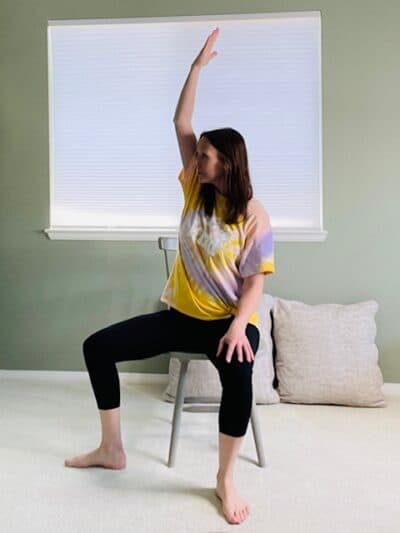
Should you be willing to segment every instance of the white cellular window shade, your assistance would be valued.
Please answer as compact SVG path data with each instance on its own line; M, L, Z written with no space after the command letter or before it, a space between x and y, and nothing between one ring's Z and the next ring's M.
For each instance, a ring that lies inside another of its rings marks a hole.
M154 240L161 234L173 236L177 233L184 195L177 177L182 166L173 120L178 99L191 65L211 31L217 26L221 29L214 49L219 53L199 74L192 124L197 137L202 131L231 126L243 135L248 150L250 174L256 198L262 202L270 216L275 240L323 240L326 233L322 227L321 56L320 12L307 12L102 20L48 21L50 169L50 227L45 230L50 238Z

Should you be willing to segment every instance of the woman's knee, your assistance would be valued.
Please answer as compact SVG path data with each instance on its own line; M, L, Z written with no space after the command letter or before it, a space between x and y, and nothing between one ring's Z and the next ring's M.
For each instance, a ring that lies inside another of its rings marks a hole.
M83 341L82 348L83 353L86 361L95 356L98 355L101 348L100 336L100 332L95 332L88 337Z
M230 364L225 361L220 364L218 368L222 384L243 385L248 385L251 383L254 363L246 361L241 362L236 359L232 358Z

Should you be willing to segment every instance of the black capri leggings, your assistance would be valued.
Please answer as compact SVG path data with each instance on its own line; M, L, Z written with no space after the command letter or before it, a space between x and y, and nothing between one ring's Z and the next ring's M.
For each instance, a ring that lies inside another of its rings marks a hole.
M115 363L130 360L141 360L172 351L183 351L199 353L205 353L218 371L222 388L222 394L218 419L219 431L230 436L239 437L245 435L250 418L253 398L252 383L253 361L249 363L243 353L243 362L238 361L236 349L233 354L231 362L227 363L225 358L227 349L226 344L217 359L216 354L220 339L227 331L234 317L209 321L197 319L181 313L171 307L170 309L141 315L113 324L90 335L83 343L84 356L98 408L102 410L109 410L120 406L120 388L118 372ZM246 334L255 356L259 345L259 332L256 326L248 324L246 328Z

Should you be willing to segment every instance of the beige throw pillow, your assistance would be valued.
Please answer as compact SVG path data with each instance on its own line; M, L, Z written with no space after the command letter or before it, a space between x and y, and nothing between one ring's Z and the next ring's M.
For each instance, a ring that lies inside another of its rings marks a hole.
M273 387L274 371L272 357L271 320L270 312L273 305L273 296L263 293L258 309L260 324L260 345L255 357L253 372L253 392L257 404L270 404L279 403L279 395ZM194 360L189 363L185 384L185 397L199 397L206 398L211 401L220 402L222 389L217 370L209 360ZM178 358L171 357L169 364L169 382L163 394L163 401L175 402L180 366Z
M345 305L332 303L315 305L309 305L298 301L275 298L272 312L273 324L272 333L276 350L276 375L278 383L278 390L281 402L316 404L331 404L353 406L383 407L387 405L382 391L383 379L378 363L378 350L375 343L376 331L375 315L380 305L374 300Z

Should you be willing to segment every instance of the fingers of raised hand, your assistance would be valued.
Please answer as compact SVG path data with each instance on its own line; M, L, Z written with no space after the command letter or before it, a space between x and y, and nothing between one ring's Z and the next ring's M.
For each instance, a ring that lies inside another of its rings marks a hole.
M205 44L204 48L211 49L216 40L218 36L219 30L219 28L218 28L214 30L213 31L208 37Z
M212 31L208 37L208 39L212 39L214 42L217 37L219 32L219 28L218 27L216 28Z
M216 51L212 52L211 51L219 32L219 28L216 28L207 38L205 43L194 62L204 66L205 65L218 54Z

